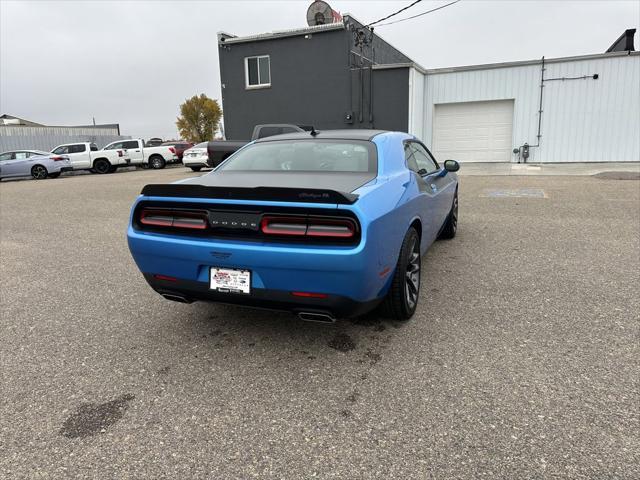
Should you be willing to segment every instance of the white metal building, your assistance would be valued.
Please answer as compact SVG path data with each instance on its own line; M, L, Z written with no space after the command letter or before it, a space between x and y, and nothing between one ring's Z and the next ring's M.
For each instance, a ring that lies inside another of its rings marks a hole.
M592 55L550 59L538 60L426 70L414 64L409 66L409 132L419 136L439 159L451 158L466 162L523 162L521 147L526 143L530 145L528 163L640 161L640 52L624 51ZM387 65L376 68L398 68L402 65Z

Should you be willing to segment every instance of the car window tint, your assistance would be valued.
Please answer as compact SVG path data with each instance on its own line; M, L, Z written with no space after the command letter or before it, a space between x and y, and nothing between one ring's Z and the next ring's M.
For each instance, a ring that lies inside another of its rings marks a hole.
M121 143L122 147L120 148L130 149L134 149L139 147L139 145L137 141L126 141Z
M90 146L90 150L93 151L98 151L98 146L92 143ZM82 150L80 151L86 151L86 149L85 145L82 145Z
M12 156L12 154L10 151L9 153L5 153L1 155L0 156L0 161L6 161L11 160Z
M418 171L424 170L428 173L435 172L438 168L437 164L435 161L424 147L420 144L415 142L411 142L410 144L413 151L413 156L418 166Z
M309 139L311 140L293 140L273 141L253 144L239 151L231 157L229 161L223 164L222 170L249 171L277 171L306 172L310 171L325 172L377 172L377 159L375 145L370 141Z
M415 158L414 151L411 147L411 143L405 143L404 147L406 164L409 169L417 173L420 169Z
M57 148L52 152L52 153L60 155L61 154L71 153L69 151L69 147L67 146L61 146Z
M86 151L86 145L84 144L76 144L72 145L68 145L68 153L72 154L73 153L81 153Z

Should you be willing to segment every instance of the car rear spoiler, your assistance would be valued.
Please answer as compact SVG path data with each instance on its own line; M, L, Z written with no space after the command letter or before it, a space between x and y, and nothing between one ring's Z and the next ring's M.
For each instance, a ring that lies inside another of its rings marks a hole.
M149 184L143 188L141 194L146 196L161 197L201 198L270 201L318 203L353 204L357 201L359 195L323 189L304 189L277 187L257 187L253 188L174 184Z

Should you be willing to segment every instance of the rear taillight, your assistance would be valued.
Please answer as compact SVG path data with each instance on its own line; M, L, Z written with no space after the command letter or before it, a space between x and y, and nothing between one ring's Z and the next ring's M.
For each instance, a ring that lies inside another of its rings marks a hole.
M354 237L356 233L356 226L352 219L342 218L302 217L290 217L264 216L261 222L261 232L267 235L299 236L349 239Z
M196 212L173 210L150 209L145 208L141 211L139 221L141 225L160 227L167 227L188 229L203 230L207 228L208 222L208 217L206 212Z
M67 160L67 157L59 156L52 156L51 155L50 160L57 161L62 161Z
M171 146L170 148L169 146L169 151L174 154L176 153L176 149L175 148Z

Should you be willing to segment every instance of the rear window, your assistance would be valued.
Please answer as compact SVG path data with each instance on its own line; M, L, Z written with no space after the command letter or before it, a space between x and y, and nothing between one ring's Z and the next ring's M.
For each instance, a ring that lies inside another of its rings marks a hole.
M239 151L221 166L221 170L243 171L340 172L344 173L355 172L377 172L377 159L375 145L370 141L309 139L309 140L293 140L272 141L253 144Z

